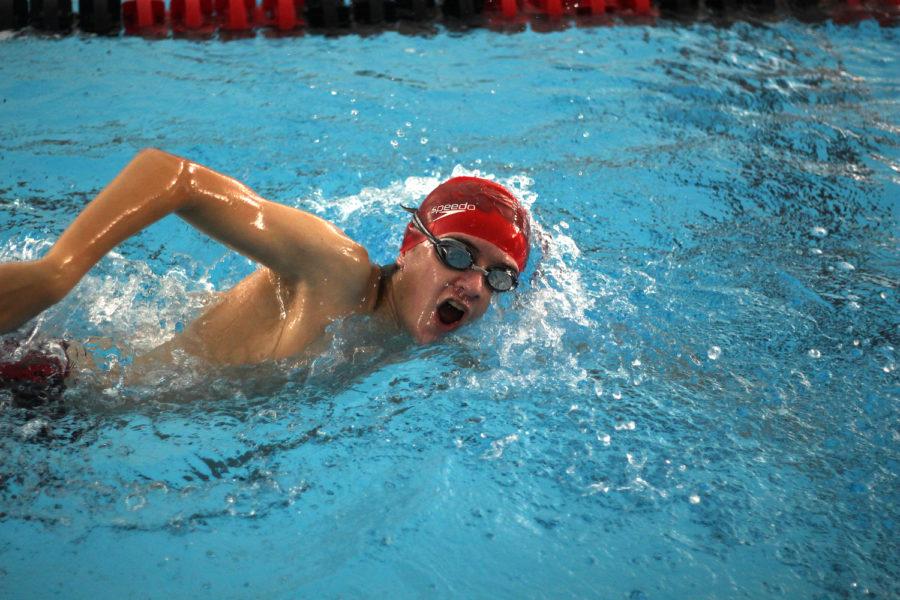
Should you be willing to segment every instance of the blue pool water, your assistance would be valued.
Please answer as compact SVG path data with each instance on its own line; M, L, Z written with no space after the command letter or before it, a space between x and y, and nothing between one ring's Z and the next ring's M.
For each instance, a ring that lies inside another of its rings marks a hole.
M130 39L6 37L0 46L0 260L39 256L83 205L143 146L158 146L238 177L266 196L332 219L385 264L396 255L407 205L452 173L482 174L509 185L531 205L538 237L533 258L516 298L496 306L481 323L435 346L343 349L339 341L311 365L280 364L205 373L185 364L142 386L88 380L58 403L27 411L0 397L0 592L3 598L189 597L232 598L815 598L898 597L898 441L898 200L900 196L900 45L897 31L867 22L848 27L788 21L768 24L627 26L504 35L486 31L416 36L257 38L226 43ZM254 266L172 218L155 225L100 263L68 298L38 321L38 336L115 340L94 348L108 369L174 335L215 290L227 289Z

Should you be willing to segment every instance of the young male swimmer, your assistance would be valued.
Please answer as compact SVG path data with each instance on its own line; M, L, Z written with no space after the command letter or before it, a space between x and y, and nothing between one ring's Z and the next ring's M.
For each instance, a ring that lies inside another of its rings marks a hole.
M411 214L396 263L383 268L371 263L366 250L329 222L308 213L263 199L242 183L193 162L155 149L142 150L102 192L83 210L44 257L35 261L0 264L0 334L12 332L63 298L102 257L122 241L172 212L212 237L261 264L260 268L237 284L175 338L153 352L158 357L180 350L213 364L245 364L300 355L335 321L356 314L369 315L381 325L407 332L417 343L427 344L484 315L493 294L514 290L529 255L530 222L527 211L509 191L492 181L471 177L455 177L433 189L418 209L406 208ZM0 379L63 377L69 370L67 357L42 360L32 352L30 358L13 360L11 344L0 345Z

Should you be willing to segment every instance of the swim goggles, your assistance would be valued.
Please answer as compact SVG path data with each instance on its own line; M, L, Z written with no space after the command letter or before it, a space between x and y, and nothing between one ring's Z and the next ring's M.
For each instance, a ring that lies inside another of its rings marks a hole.
M434 247L439 258L444 265L452 269L461 271L474 270L483 274L487 285L493 292L506 292L516 288L518 281L517 273L508 267L494 266L486 269L476 265L471 248L462 241L451 238L438 239L426 228L418 215L418 209L402 206L403 209L412 214L412 223L416 228Z

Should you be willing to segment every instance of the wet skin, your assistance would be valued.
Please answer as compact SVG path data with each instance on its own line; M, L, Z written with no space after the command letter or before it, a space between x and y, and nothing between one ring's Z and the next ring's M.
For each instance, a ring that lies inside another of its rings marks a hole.
M85 208L46 255L40 260L0 264L0 334L14 331L63 298L104 255L121 242L164 216L174 213L208 235L261 264L260 268L223 294L180 335L135 362L167 362L179 349L213 364L244 364L300 355L318 340L330 322L355 314L370 315L377 326L406 331L419 343L429 343L485 314L492 294L480 272L451 270L439 261L431 244L423 242L398 258L396 268L385 271L370 262L366 250L330 223L308 213L265 200L242 183L190 161L152 148L140 152L104 190ZM453 236L473 246L479 266L516 265L510 257L490 243L463 235ZM437 310L447 300L463 312L461 319L449 324L442 323Z

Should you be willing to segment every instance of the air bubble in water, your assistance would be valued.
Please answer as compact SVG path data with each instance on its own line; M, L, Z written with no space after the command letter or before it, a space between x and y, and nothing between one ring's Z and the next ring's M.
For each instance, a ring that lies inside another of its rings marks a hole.
M815 227L810 230L810 234L815 237L822 238L828 235L828 233L826 229L822 227Z
M816 359L821 357L821 352L817 349L813 348L808 351L808 355L811 357Z
M707 355L710 360L716 360L721 357L722 352L721 347L714 345L707 350Z
M700 502L700 496L696 494L694 494L689 497L689 502L692 504L699 504Z
M844 261L840 261L835 265L838 270L849 271L855 270L855 266L848 262Z
M598 482L590 485L589 488L592 493L600 492L603 493L607 493L610 488L606 483L602 482Z
M126 497L124 501L127 509L130 511L136 511L142 509L146 504L146 498L139 494L131 494Z

